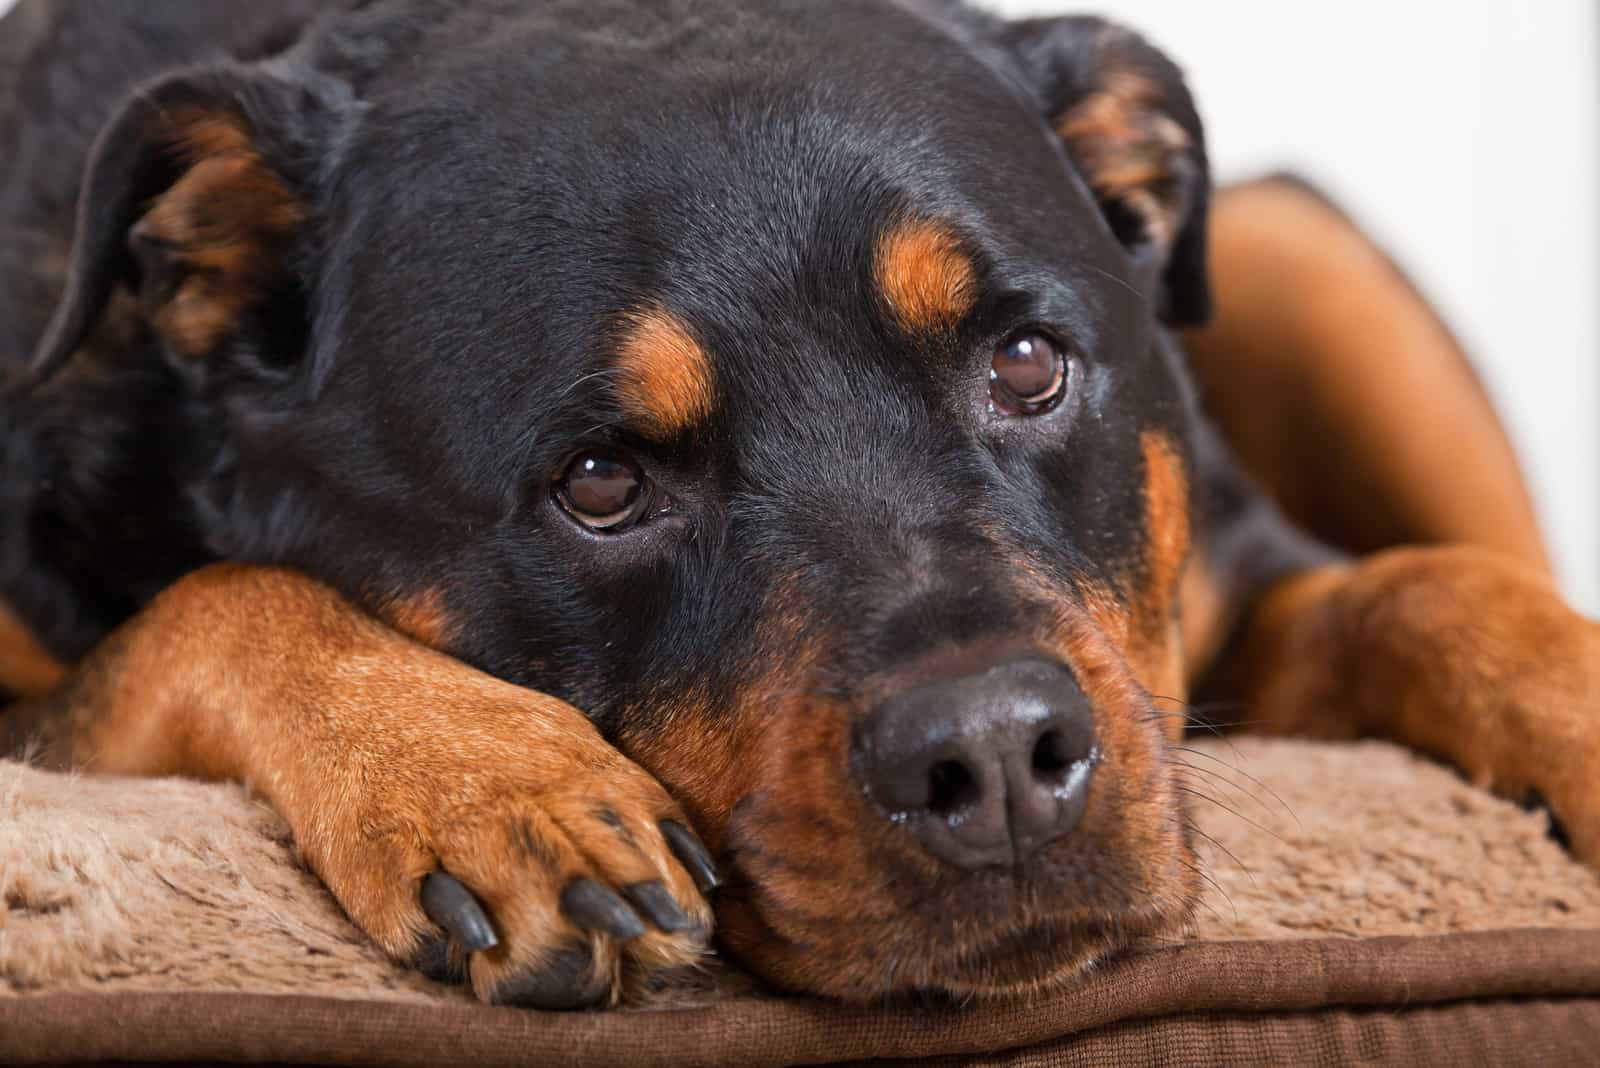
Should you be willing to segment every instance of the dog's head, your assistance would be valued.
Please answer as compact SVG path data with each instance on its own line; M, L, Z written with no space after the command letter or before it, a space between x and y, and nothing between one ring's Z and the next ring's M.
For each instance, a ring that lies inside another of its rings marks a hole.
M192 71L147 87L103 137L87 180L72 291L39 358L46 367L74 349L118 284L131 288L170 365L225 429L192 496L214 552L304 565L424 642L579 706L684 804L732 876L718 905L722 945L760 973L788 987L859 998L912 989L991 992L1050 981L1134 936L1183 922L1197 885L1157 702L1184 686L1173 604L1189 540L1188 391L1162 325L1203 317L1206 168L1200 128L1176 69L1137 37L1092 18L1003 23L938 3L744 4L730 0L659 15L654 5L581 5L508 14L498 5L370 4L321 24L289 54L261 65Z

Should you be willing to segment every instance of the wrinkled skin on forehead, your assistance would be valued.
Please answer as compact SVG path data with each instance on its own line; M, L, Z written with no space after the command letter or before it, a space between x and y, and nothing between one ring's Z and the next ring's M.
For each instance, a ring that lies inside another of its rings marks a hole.
M1070 158L1042 87L998 23L890 3L792 4L699 3L654 15L633 4L582 2L511 14L489 3L446 17L422 3L408 19L357 12L298 46L295 59L348 85L353 102L317 119L324 156L304 175L306 223L294 250L307 311L303 360L219 385L227 480L203 484L205 554L302 567L408 633L487 672L572 702L671 791L730 871L718 912L723 946L786 986L859 997L912 988L1005 990L1061 976L1135 935L1183 922L1196 881L1154 696L1182 698L1171 622L1177 573L1187 548L1193 398L1159 318L1161 257L1126 248L1127 216L1109 217ZM1091 702L1103 758L1080 826L1017 869L951 870L919 851L865 795L851 765L851 732L896 689L1028 653L1063 662ZM575 523L551 493L569 458L586 449L628 455L673 505L621 534L596 534ZM1017 419L991 407L990 368L998 346L1033 331L1057 340L1070 365L1067 396L1045 414Z

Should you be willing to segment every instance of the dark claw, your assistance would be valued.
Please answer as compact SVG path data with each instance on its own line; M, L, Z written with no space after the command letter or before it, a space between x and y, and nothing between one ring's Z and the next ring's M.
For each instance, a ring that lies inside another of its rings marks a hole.
M464 979L465 973L457 961L453 959L449 940L441 935L431 934L424 937L418 948L414 958L414 967L426 977L437 982L458 983Z
M708 895L720 885L722 881L710 852L695 834L681 823L673 820L662 820L659 825L661 832L676 856L690 874L700 892Z
M490 949L498 944L498 939L483 908L470 892L459 880L444 872L433 872L424 877L421 890L421 904L429 919L449 933L466 953Z
M595 973L592 956L587 946L574 946L553 952L537 972L509 979L496 987L491 996L494 1004L546 1010L566 1010L592 1006L604 1000L609 990L607 977Z
M693 925L693 921L679 906L663 883L659 881L648 881L633 884L624 888L623 893L633 905L663 932L672 933L688 929Z
M622 941L630 941L644 934L646 930L644 923L629 905L611 889L591 879L581 878L572 882L562 893L560 904L562 912L580 928L605 932Z

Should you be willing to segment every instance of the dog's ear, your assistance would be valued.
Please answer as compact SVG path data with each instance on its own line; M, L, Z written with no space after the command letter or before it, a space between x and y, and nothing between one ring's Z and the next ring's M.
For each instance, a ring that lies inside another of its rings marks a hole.
M1171 61L1133 32L1094 17L1064 17L1010 22L1002 31L1003 42L1017 59L1024 79L1046 110L1047 117L1100 204L1114 233L1140 264L1156 274L1159 314L1169 322L1186 325L1203 321L1210 315L1205 233L1210 184L1202 126L1180 71Z
M65 293L33 357L34 374L45 378L64 365L95 329L117 287L126 284L137 297L142 316L175 363L197 365L237 337L252 315L261 329L252 342L257 360L281 360L292 354L263 350L281 346L289 313L282 298L299 290L291 256L309 215L308 199L322 140L333 123L338 87L291 77L263 66L228 66L181 72L140 88L104 129L93 148L80 191L74 243Z

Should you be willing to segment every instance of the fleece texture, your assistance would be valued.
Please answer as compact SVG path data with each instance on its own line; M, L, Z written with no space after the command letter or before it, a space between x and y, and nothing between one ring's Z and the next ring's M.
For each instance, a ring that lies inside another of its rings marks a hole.
M226 991L406 1002L467 1003L463 990L431 982L379 955L343 916L333 899L297 861L287 829L271 810L238 787L173 780L121 780L45 773L17 763L0 765L0 999L77 992ZM1383 743L1330 744L1241 738L1193 742L1180 751L1205 865L1212 882L1189 937L1195 943L1430 935L1532 928L1600 931L1600 876L1573 862L1550 836L1547 816L1494 799L1437 765ZM706 998L741 984L724 975L692 996Z

